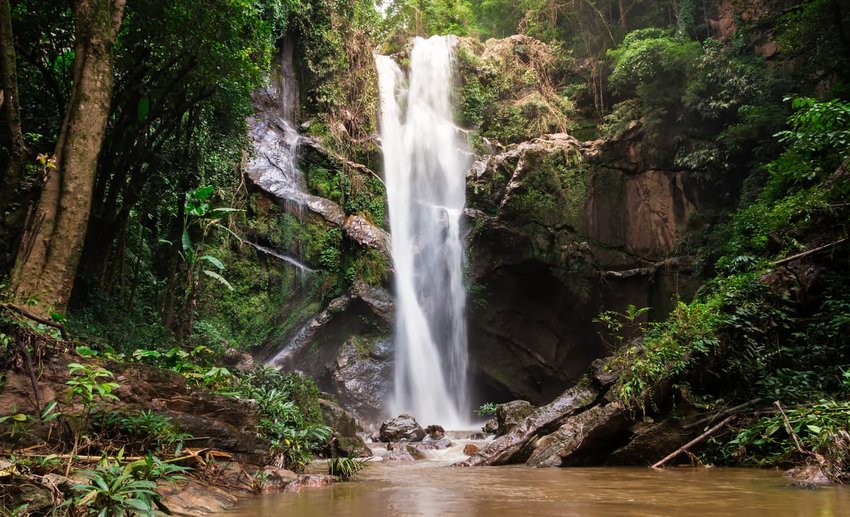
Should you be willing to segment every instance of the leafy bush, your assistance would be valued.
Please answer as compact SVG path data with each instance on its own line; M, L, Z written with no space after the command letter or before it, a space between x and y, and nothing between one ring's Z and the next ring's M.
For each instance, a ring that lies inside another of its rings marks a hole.
M168 508L162 503L161 498L155 491L158 481L174 481L182 479L181 472L185 472L187 468L164 463L150 454L143 459L122 466L123 451L114 460L104 457L95 469L78 471L80 476L89 480L89 483L77 483L72 489L80 495L72 501L73 506L88 515L97 516L129 516L133 515L154 516L162 512L170 514Z
M123 443L127 443L130 451L143 452L153 450L160 452L172 452L182 447L182 441L190 437L188 433L180 433L177 427L170 417L156 414L149 410L139 410L131 413L105 411L94 414L92 425L95 432L109 440L119 440Z
M267 367L260 367L241 378L236 391L242 397L256 401L260 421L258 433L271 441L275 464L296 470L301 470L312 460L313 454L324 447L331 436L331 430L322 423L321 411L318 405L318 390L313 380L294 373L284 374Z
M787 467L808 459L810 454L818 459L827 476L839 481L849 475L850 465L850 402L824 399L812 405L786 410L784 415L778 411L770 415L746 423L729 442L722 446L718 452L722 461L733 460L737 463L761 467ZM795 435L803 452L799 450Z

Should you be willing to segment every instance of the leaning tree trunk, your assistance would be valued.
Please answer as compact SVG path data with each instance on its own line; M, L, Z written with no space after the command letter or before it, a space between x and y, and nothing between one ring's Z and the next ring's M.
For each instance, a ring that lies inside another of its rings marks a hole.
M43 315L50 310L64 312L72 290L87 228L98 158L106 127L113 85L113 65L112 48L120 26L126 0L74 0L75 35L75 56L73 68L73 87L54 155L55 165L49 169L39 203L19 248L11 285L17 302L37 299L37 311Z
M7 165L4 170L0 171L0 216L4 216L15 198L15 194L23 179L27 156L27 151L22 131L17 80L16 57L11 19L11 12L9 0L0 0L0 88L2 88L2 102L0 102L0 116L2 120L3 132L7 140L9 156Z

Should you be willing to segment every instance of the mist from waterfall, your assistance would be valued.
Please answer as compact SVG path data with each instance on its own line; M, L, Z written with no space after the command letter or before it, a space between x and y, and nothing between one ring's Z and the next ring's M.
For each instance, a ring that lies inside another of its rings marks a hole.
M452 120L452 49L454 37L434 37L428 39L416 38L411 52L409 79L389 56L376 56L381 104L381 134L388 202L396 289L395 392L390 408L393 414L410 413L424 424L436 423L457 428L470 422L467 379L467 335L463 278L463 251L460 228L465 202L465 172L469 165L465 139Z

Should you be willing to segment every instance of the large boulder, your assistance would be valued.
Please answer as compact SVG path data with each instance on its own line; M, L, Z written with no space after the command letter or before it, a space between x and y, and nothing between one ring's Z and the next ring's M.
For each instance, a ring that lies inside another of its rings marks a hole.
M533 451L537 437L549 434L560 427L568 418L593 406L600 396L600 392L597 388L579 385L567 390L552 402L535 410L520 424L507 434L496 439L480 450L473 456L458 465L463 466L501 465L525 462Z
M528 466L539 467L584 466L603 464L611 450L612 444L621 442L626 433L629 420L625 417L622 405L616 402L603 405L598 405L569 419L554 432L536 441L534 450L527 461Z
M372 455L372 451L368 448L362 438L357 434L358 428L355 418L340 406L331 400L320 399L319 403L324 423L332 429L333 434L332 453L337 456L350 457L367 457Z
M528 401L520 400L516 400L504 404L500 404L497 408L496 417L497 428L495 433L496 437L503 436L512 430L533 412L534 408Z
M392 377L393 355L392 342L389 338L352 336L344 341L331 365L333 369L330 376L334 390L339 401L363 422L374 422L383 410L384 402L392 390Z
M380 428L380 437L381 441L390 442L397 442L401 441L412 442L422 441L426 434L425 430L421 427L411 415L403 414L395 418L386 420L382 424Z

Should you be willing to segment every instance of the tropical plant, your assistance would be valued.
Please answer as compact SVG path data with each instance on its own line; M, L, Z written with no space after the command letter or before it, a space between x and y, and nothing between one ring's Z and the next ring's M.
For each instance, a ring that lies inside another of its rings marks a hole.
M79 494L72 502L73 506L88 515L103 517L116 517L136 515L153 516L163 513L170 514L169 510L163 503L159 494L155 491L158 481L175 481L183 478L180 474L188 469L164 463L150 454L144 458L122 466L123 450L113 459L104 457L95 469L78 471L80 476L89 480L89 483L77 483L72 489Z
M336 476L342 481L349 481L356 473L365 468L366 462L357 458L345 457L333 457L328 460L328 471L329 475Z
M119 398L112 392L120 386L111 380L114 376L111 372L99 366L92 366L75 363L68 364L70 380L65 383L70 387L67 393L67 402L79 401L82 405L82 414L73 417L67 415L70 420L73 437L73 447L66 470L66 475L70 470L72 462L78 450L82 435L88 427L95 403L110 400L115 400Z

